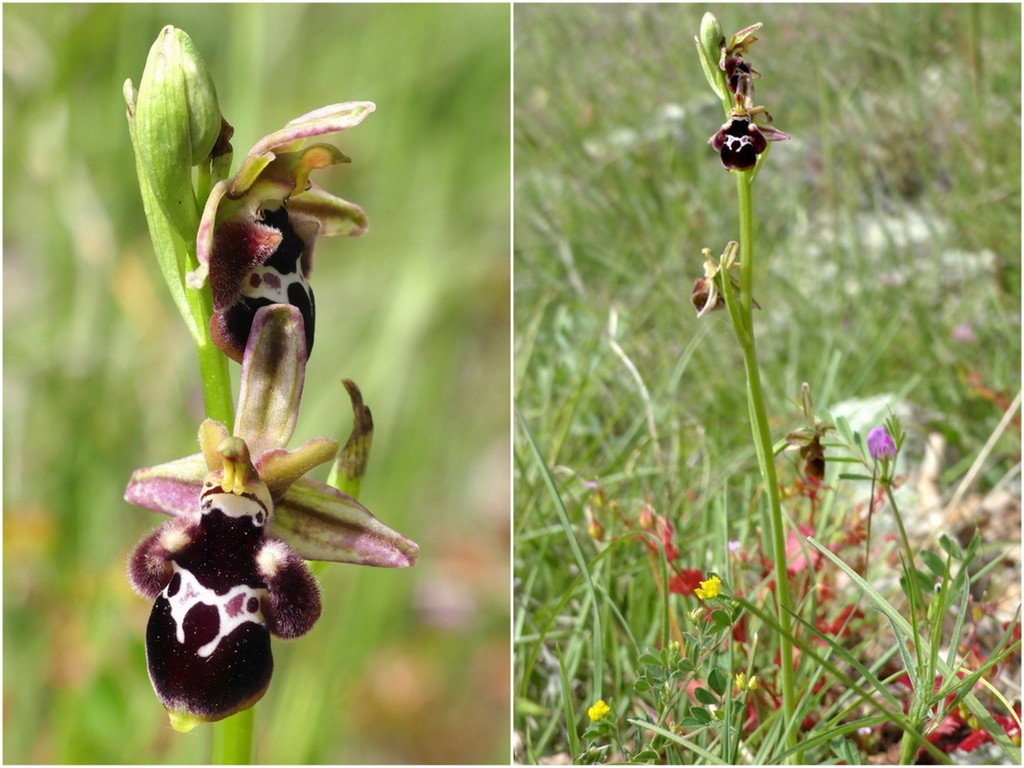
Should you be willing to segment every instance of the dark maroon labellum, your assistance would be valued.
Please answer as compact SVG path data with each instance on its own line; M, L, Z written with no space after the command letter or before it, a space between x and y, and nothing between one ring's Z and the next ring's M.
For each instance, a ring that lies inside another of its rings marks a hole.
M216 235L210 278L215 310L211 322L211 333L215 344L234 360L241 361L255 314L260 308L274 304L291 304L298 308L303 317L308 354L313 344L315 320L315 300L308 279L312 258L307 251L311 248L296 229L286 206L282 204L276 210L263 210L261 222L224 225ZM268 244L276 241L276 248L267 255Z
M256 556L263 543L263 525L268 513L256 496L224 493L218 485L204 491L202 498L203 517L188 531L189 543L169 557L174 573L154 604L146 631L146 647L150 678L160 700L171 711L185 711L207 720L221 719L255 703L268 687L273 669L270 636L261 607L267 596L267 585L257 571Z
M270 518L270 497L247 491L239 494L224 491L217 480L207 480L201 495L201 515L195 519L174 519L143 539L130 560L129 575L138 592L156 598L146 630L146 654L151 682L162 704L170 712L185 713L198 720L215 721L252 706L266 692L273 670L270 634L294 638L308 631L320 615L319 590L306 564L280 541L266 538L263 530Z
M755 166L758 155L766 149L768 142L758 127L746 116L733 116L709 141L715 150L720 153L723 166L730 170L749 170Z

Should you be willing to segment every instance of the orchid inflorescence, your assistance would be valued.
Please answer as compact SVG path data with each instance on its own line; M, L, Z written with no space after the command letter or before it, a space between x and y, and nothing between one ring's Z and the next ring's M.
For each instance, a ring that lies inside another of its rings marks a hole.
M368 227L362 209L325 191L309 181L310 171L349 161L335 146L305 140L358 125L375 107L368 101L334 104L303 115L255 143L235 175L229 179L232 128L221 116L211 78L187 34L166 26L152 48L138 92L126 82L129 123L147 217L165 280L200 350L212 343L241 366L241 384L233 428L209 417L199 427L200 452L133 473L124 496L128 502L172 517L141 540L129 558L128 578L137 593L154 601L146 633L146 654L151 682L175 729L187 731L200 722L219 720L255 705L268 688L273 668L270 635L292 639L308 632L321 614L320 588L304 559L404 568L415 563L419 547L378 520L351 496L306 474L315 467L336 460L351 482L365 470L373 423L356 385L346 380L355 415L355 429L340 456L337 441L316 437L289 451L314 334L315 306L309 282L315 241L319 235L361 235ZM192 186L192 168L199 166L199 195Z
M761 76L746 59L750 46L758 39L753 35L762 27L761 22L751 25L735 33L727 41L715 16L706 14L695 42L704 72L710 86L722 100L729 119L707 141L719 155L724 168L729 171L743 172L756 171L770 142L788 140L789 135L773 127L771 116L765 107L754 105L754 80ZM695 279L691 300L699 317L726 307L723 282L728 275L729 287L739 292L742 284L731 272L740 268L738 242L730 241L717 263L712 260L710 249L703 249L705 276ZM757 302L751 299L751 307L759 308Z
M770 141L787 140L790 136L772 126L772 118L764 106L755 106L753 80L761 75L745 59L749 46L758 39L753 36L763 24L758 23L747 27L732 35L727 43L716 20L707 32L702 24L702 35L697 41L702 60L713 59L717 49L717 72L705 61L705 71L712 86L721 97L723 81L732 102L727 121L708 141L719 155L726 170L743 171L753 169Z

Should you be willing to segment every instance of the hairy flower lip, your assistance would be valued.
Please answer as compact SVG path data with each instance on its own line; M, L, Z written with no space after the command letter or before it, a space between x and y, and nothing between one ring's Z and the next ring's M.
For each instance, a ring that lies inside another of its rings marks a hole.
M381 522L356 500L326 484L302 475L314 467L334 459L339 444L327 438L313 438L292 451L284 447L293 434L305 365L305 345L301 331L302 319L298 310L288 305L275 305L258 311L243 363L242 384L236 418L236 434L247 444L255 469L270 490L276 505L268 533L285 541L303 558L386 567L407 567L415 564L419 546ZM209 418L200 426L200 443L205 451L133 472L124 497L131 504L173 516L198 516L200 492L208 473L221 466L214 447L228 435L225 426Z

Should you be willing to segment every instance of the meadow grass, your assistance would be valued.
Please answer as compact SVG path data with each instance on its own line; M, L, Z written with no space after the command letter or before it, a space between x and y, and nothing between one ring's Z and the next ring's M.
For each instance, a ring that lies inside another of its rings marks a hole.
M702 276L701 247L718 254L737 235L735 186L706 142L723 121L720 103L708 89L693 46L703 6L521 6L515 16L515 490L515 725L527 763L561 751L586 761L775 762L787 760L785 730L798 728L803 760L860 762L883 755L897 739L903 701L889 693L904 661L896 653L906 607L883 508L877 509L871 552L840 543L861 524L871 484L840 478L856 468L834 460L858 456L857 436L830 434L827 492L812 501L799 481L795 451L777 457L788 523L838 552L839 564L806 540L793 554L798 596L799 722L782 723L775 694L778 640L768 586L773 576L756 561L766 526L747 413L741 358L724 311L697 321L688 297L694 278ZM759 20L765 23L750 59L763 73L756 92L792 140L775 145L755 185L755 324L770 421L776 443L802 424L800 383L809 382L820 417L856 397L908 405L912 441L938 433L946 444L938 485L946 500L975 463L970 489L979 498L1007 488L1019 500L1019 421L1013 401L1020 388L1020 148L1016 128L1021 110L1018 6L771 6L713 8L727 34ZM1002 690L1012 703L1020 649L996 620L1016 622L1020 549L1018 525L982 517L959 526L964 545L977 523L981 537L970 567L955 560L949 581L934 572L949 619L933 645L953 667L965 634L985 637L972 669L1000 660ZM669 594L665 543L678 547L684 568L718 573L739 598L716 605L722 625L707 625L696 598ZM913 505L904 511L922 549L941 553L934 538L957 527L946 516L935 526ZM713 702L729 727L688 722L702 697ZM640 528L644 511L675 529L665 540ZM760 678L759 690L734 692L731 677L737 670ZM601 697L612 707L608 718L591 725L586 710ZM708 686L715 668L730 680L723 694ZM690 668L664 649L679 637ZM605 528L599 541L588 536L588 514ZM917 473L923 452L918 446L903 471ZM730 641L727 629L739 621L746 636Z
M165 290L147 234L125 117L122 84L130 76L137 85L151 44L165 23L187 30L214 75L223 112L234 127L235 168L255 140L308 110L337 101L373 99L378 111L335 142L354 162L316 177L317 183L366 209L371 231L364 237L320 240L313 278L319 321L293 445L320 434L345 439L352 416L341 378L355 379L373 413L377 430L360 500L381 519L421 545L417 567L399 572L328 564L321 572L324 614L310 634L296 642L274 642L275 679L255 711L256 760L274 763L504 762L509 750L508 522L509 152L509 8L504 6L140 5L4 6L4 761L15 763L202 763L210 760L210 727L183 736L172 731L147 679L143 639L151 604L132 593L125 576L125 560L139 537L165 520L121 499L131 471L195 452L202 411L193 345Z

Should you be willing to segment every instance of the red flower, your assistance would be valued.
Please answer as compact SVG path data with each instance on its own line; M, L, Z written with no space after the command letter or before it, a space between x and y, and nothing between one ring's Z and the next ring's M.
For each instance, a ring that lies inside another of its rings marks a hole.
M669 592L686 596L694 595L695 591L703 579L703 574L701 570L685 568L679 571L669 579Z

